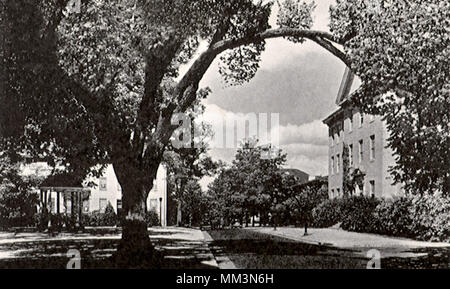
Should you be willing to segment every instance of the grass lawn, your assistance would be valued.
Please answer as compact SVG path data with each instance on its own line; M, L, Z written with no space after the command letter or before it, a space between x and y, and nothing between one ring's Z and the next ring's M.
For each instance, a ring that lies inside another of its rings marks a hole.
M80 252L82 269L103 269L116 268L115 264L111 260L111 256L115 252L120 239L120 234L113 230L110 229L106 230L97 230L83 234L75 234L68 236L60 235L44 239L42 234L23 237L8 235L10 238L3 238L3 242L0 242L0 269L14 268L15 269L65 269L70 258L67 255L68 250L75 249ZM197 269L216 269L203 261L209 261L212 257L207 255L210 251L206 244L200 240L180 239L177 231L164 230L156 232L149 231L152 242L158 252L164 256L161 269L184 269L188 268Z

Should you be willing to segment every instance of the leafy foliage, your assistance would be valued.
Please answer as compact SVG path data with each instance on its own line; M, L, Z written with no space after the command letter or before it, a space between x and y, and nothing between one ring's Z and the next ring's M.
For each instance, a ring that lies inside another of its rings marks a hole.
M150 227L156 226L160 226L160 221L159 214L156 212L152 210L149 210L145 215L145 221L147 226Z
M12 164L8 158L2 157L0 164L0 226L5 228L9 227L26 226L33 226L35 222L35 215L37 211L38 200L38 196L32 189L40 180L29 177L24 177L20 176L20 164Z
M266 219L269 212L273 215L281 213L283 209L282 203L286 200L287 196L282 177L281 166L286 162L286 156L280 150L276 157L269 159L262 158L262 155L266 147L256 145L258 140L252 139L248 139L243 141L236 154L235 159L230 167L222 169L208 189L208 195L215 204L213 208L218 211L213 214L223 219L225 224L230 224L236 220L242 222L247 221L249 217L260 214L261 218Z
M449 98L450 80L449 64L450 48L449 26L450 8L448 1L431 0L423 1L385 1L339 0L331 9L331 29L335 36L342 39L346 53L351 61L351 69L361 78L362 86L353 96L354 103L363 108L366 112L382 115L386 121L391 134L387 142L396 156L396 165L391 168L396 181L405 184L406 190L416 193L423 193L438 190L448 192L449 176L449 152L448 148L450 131L448 113L450 106Z
M277 24L281 27L295 28L302 29L310 29L313 24L312 13L316 5L314 1L309 2L311 3L302 2L299 0L286 0L281 3L277 2L280 9L278 13ZM301 43L305 41L305 39L296 37L287 37L287 39L295 43Z
M359 196L355 196L348 198L337 198L328 200L322 203L313 210L313 226L320 227L330 227L340 222L343 229L351 231L372 233L403 237L413 238L431 241L449 241L450 237L449 224L450 200L441 193L423 195L407 196L392 200L381 200Z

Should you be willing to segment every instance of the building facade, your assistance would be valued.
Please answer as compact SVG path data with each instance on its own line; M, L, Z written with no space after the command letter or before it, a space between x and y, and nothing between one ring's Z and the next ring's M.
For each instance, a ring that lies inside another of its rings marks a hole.
M82 198L82 212L87 213L97 211L104 212L108 204L111 204L116 213L120 213L122 206L122 190L114 171L112 165L108 165L104 172L103 176L99 178L86 178L85 183L91 182L95 184L95 187L91 187L83 186L88 193L87 196ZM153 210L160 218L162 226L167 226L167 171L164 165L160 165L157 174L153 187L149 194L147 201L147 210ZM70 214L72 207L71 200L66 197L58 196L58 192L49 189L46 193L48 201L48 208L51 213L56 213L58 206L61 213L66 213ZM52 170L44 163L34 163L26 167L22 170L25 176L33 174L42 177L48 177ZM60 184L60 186L66 186L70 187L70 185ZM59 207L57 203L59 198Z
M357 108L351 105L348 100L351 90L354 76L347 67L335 103L340 107L330 115L323 121L329 128L328 189L330 198L341 197L344 195L344 165L348 165L350 171L358 170L364 174L363 180L354 187L353 193L382 198L392 198L402 194L401 185L394 185L393 180L389 172L389 167L395 163L392 150L387 147L387 139L389 135L385 122L378 116L364 114ZM345 154L346 160L343 159L344 151L344 147L349 154Z

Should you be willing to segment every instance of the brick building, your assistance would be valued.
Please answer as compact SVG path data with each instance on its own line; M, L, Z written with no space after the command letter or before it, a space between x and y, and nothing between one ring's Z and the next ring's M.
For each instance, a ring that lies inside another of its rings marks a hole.
M393 180L387 169L395 162L391 149L386 147L387 145L388 131L385 123L380 116L376 116L364 114L357 108L352 106L348 100L349 96L354 88L353 82L355 77L348 68L346 67L336 100L337 109L323 121L329 128L328 190L330 198L340 197L343 196L343 181L344 177L343 158L344 146L348 147L348 163L350 170L358 169L365 174L363 182L355 186L354 191L357 194L363 194L369 196L391 198L401 193L401 185L393 185Z

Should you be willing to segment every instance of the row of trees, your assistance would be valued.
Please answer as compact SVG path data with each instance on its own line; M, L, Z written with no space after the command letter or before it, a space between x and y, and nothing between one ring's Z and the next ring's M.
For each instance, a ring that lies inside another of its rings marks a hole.
M256 139L244 140L230 167L222 167L217 177L210 185L206 195L209 206L208 216L212 226L225 226L232 225L236 222L247 225L250 220L255 224L255 217L259 216L259 224L292 224L305 223L309 221L312 209L319 203L328 197L326 179L320 179L308 185L301 184L299 179L294 175L288 173L282 168L286 161L286 155L280 150L270 158L266 158L266 150L271 150L271 146L259 146Z

